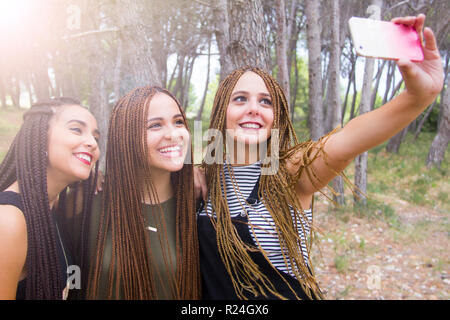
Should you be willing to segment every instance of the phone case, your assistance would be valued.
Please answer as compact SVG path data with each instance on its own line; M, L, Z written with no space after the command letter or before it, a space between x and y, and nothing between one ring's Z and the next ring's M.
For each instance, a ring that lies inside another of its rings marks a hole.
M420 37L414 27L389 22L363 18L353 17L349 19L350 32L352 37L353 45L358 55L373 58L378 58L396 60L403 58L416 62L424 60Z

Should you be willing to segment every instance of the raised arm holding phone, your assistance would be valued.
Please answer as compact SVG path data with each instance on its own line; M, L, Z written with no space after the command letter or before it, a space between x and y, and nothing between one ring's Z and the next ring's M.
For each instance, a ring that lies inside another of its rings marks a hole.
M430 28L424 28L425 15L421 14L416 17L409 17L395 18L391 22L413 26L420 35L423 31L423 62L414 62L404 59L399 59L397 63L405 84L405 90L384 105L377 109L357 117L348 122L340 131L330 137L324 145L324 151L328 156L327 163L334 170L329 170L322 157L317 158L313 165L319 178L314 187L307 177L302 177L299 182L299 190L304 197L305 205L311 197L314 192L323 187L336 175L334 171L340 172L358 155L380 144L396 134L404 128L425 110L435 99L442 89L443 83L443 66L434 35Z

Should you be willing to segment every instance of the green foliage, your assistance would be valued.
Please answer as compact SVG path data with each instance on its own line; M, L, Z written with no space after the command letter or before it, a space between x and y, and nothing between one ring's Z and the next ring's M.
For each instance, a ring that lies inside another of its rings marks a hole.
M196 110L194 106L199 103L198 100L199 99L196 94L195 88L195 84L191 83L189 87L188 98L187 106L185 111L187 116L189 117L194 116L194 118L196 114Z
M448 199L449 190L448 177L449 167L448 154L440 169L434 168L428 169L425 164L428 151L435 134L431 132L423 132L416 142L412 133L407 134L398 154L389 154L384 150L387 142L369 151L368 168L367 205L353 204L353 195L346 189L347 205L337 208L330 205L329 209L341 222L348 223L353 216L369 220L375 220L385 223L395 230L402 230L407 227L402 224L396 211L398 205L408 205L428 207L443 212L449 212L450 206ZM354 166L350 165L346 171L347 175L352 182ZM365 243L360 244L363 248Z
M306 118L308 111L308 83L309 79L308 72L308 67L307 62L305 58L297 54L298 83L297 89L297 93L295 103L295 110L294 108L295 115L295 119L299 119ZM295 67L293 63L290 74L291 101L289 101L290 104L294 95L296 77L295 74Z
M351 93L349 93L347 100L347 106L345 109L345 113L343 117L343 122L344 124L351 120L350 118L351 116L351 111L353 98L353 94ZM356 95L355 105L354 110L353 117L357 116L359 111L359 106L361 98L361 95L359 90ZM343 104L345 100L345 97L346 96L340 98Z
M338 272L339 273L344 273L348 270L349 266L349 259L348 255L344 254L340 254L342 255L336 255L334 260L334 264L336 269Z
M448 193L443 191L439 191L438 196L438 200L444 203L448 203Z
M379 108L381 106L383 101L383 97L382 97L377 93L375 100L374 107L374 109Z
M384 221L394 228L400 228L400 221L398 217L395 212L395 209L390 205L378 200L369 197L365 206L359 203L355 203L353 206L353 212L359 217L364 217L369 220L374 219L378 219Z
M209 127L210 118L212 110L215 94L217 90L220 81L220 76L218 73L215 78L209 83L208 87L207 96L206 94L204 109L202 115L202 132L205 132ZM194 122L198 111L199 105L195 108L189 109L191 113L196 115L188 118L188 124L192 134L194 131ZM197 100L200 105L202 97ZM206 146L206 142L204 140L204 146Z
M422 130L422 132L437 132L438 126L438 121L440 110L440 103L438 102L433 108L429 116L423 125Z
M435 133L431 132L422 132L418 140L414 140L413 134L409 133L406 136L398 154L389 154L384 151L387 142L382 145L376 150L369 151L369 158L368 162L369 174L369 178L368 189L369 193L383 193L388 194L393 197L419 205L445 208L449 206L442 192L441 188L445 188L449 170L448 151L440 169L435 168L427 169L425 163L429 148L434 137Z
M209 125L209 121L212 109L216 91L217 91L220 81L220 75L221 74L217 73L215 78L211 79L210 84L209 82L207 94L205 100L205 104L202 119L207 120L207 121Z

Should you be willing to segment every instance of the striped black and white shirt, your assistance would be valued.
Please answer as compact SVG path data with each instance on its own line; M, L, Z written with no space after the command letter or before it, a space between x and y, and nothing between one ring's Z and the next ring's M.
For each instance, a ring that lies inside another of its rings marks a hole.
M232 167L235 183L233 184L227 165L224 163L224 169L226 188L227 201L231 218L248 215L249 226L252 239L266 253L269 260L273 266L282 271L294 275L288 269L284 261L282 250L280 246L273 219L264 204L260 201L253 204L246 203L246 200L250 195L261 174L261 162L256 163L244 166L238 166ZM302 220L306 235L304 234L299 222L298 225L298 233L301 240L301 251L306 262L308 262L308 255L306 247L306 237L308 237L310 232L310 225L312 222L312 210L305 210L304 213L308 221L306 222ZM212 206L209 200L207 206L202 209L199 215L213 214ZM291 208L291 213L294 218L294 213Z

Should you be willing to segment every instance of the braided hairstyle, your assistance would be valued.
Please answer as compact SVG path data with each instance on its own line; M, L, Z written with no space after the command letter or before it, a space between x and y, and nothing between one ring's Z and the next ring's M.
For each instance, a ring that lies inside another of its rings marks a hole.
M271 96L274 115L273 129L278 129L278 140L271 136L267 139L268 146L274 143L279 143L279 168L275 175L261 175L258 194L273 219L278 239L283 255L286 268L294 275L308 297L322 298L322 295L316 281L311 263L309 259L313 232L309 239L300 236L297 229L302 228L304 236L311 227L295 192L295 186L301 174L307 174L313 184L318 181L312 169L309 165L315 158L323 153L323 144L327 136L318 141L299 142L289 117L288 103L281 87L273 77L266 72L258 68L247 66L238 69L229 74L220 84L215 97L210 124L210 128L218 129L224 136L226 132L226 113L232 92L238 80L245 72L250 71L259 75L263 80ZM270 293L280 298L284 298L275 288L266 275L262 273L250 256L249 252L257 250L263 254L270 263L266 253L258 247L253 247L243 242L232 223L225 190L224 160L227 155L227 145L223 144L223 152L215 152L216 145L211 140L206 153L217 157L213 164L202 163L206 168L206 176L214 215L210 215L213 224L217 232L217 240L219 253L230 276L236 293L239 297L245 299L245 291L250 292L256 296L266 296ZM288 173L287 161L292 162L293 155L303 154L303 158L294 160L299 169L295 174ZM237 187L232 167L229 163L225 162L230 173L232 183ZM271 164L263 156L262 163L262 168L267 168ZM265 157L270 157L272 148L267 147L268 151ZM302 243L306 245L307 252L302 252ZM251 225L250 230L255 230ZM306 262L304 256L308 257Z
M50 208L47 189L48 143L49 120L64 106L81 104L76 99L62 97L34 104L23 116L24 121L19 131L15 137L8 152L0 165L0 190L6 190L13 182L18 181L27 229L27 252L25 265L26 271L26 299L61 299L65 283L62 276L66 271L59 262L57 251L57 232ZM93 179L92 173L86 185L90 185ZM59 204L63 207L63 195L59 200ZM67 187L61 192L60 196L66 192Z
M148 151L146 139L146 121L151 100L157 93L164 93L175 100L186 123L185 116L176 98L167 90L157 87L146 86L134 89L118 101L113 110L110 119L106 158L106 166L103 203L98 234L96 255L90 270L88 285L88 298L96 299L99 286L106 240L109 233L112 237L112 247L111 262L109 267L108 298L119 298L119 288L123 290L123 299L157 299L158 297L154 279L160 276L153 267L153 256L148 234L145 230L142 204L145 194L149 195L155 204L159 202L148 160ZM184 164L181 170L171 174L171 181L176 199L176 273L172 262L164 258L170 282L166 284L175 299L198 299L200 295L200 279L198 245L193 187L192 155L190 164ZM148 191L141 187L144 179L150 186ZM163 230L162 242L167 243L167 233ZM158 206L162 217L162 207Z

